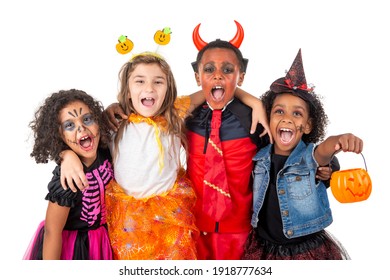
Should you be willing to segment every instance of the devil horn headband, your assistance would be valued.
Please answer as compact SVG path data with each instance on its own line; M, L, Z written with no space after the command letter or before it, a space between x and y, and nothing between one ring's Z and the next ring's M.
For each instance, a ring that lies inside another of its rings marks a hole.
M234 38L229 41L234 47L239 48L243 40L244 36L244 32L243 28L239 22L235 21L237 27L237 31L234 37ZM195 45L198 50L199 51L208 44L200 37L199 33L200 23L195 27L195 28L193 32L193 41Z

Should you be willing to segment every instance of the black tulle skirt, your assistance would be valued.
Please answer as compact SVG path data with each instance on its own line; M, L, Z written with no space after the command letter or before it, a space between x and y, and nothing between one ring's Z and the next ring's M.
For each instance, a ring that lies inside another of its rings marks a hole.
M289 245L279 244L275 244L260 237L255 230L252 230L245 245L245 250L242 259L247 260L345 260L350 258L347 252L339 241L329 233L324 230L319 232L303 242L288 244Z

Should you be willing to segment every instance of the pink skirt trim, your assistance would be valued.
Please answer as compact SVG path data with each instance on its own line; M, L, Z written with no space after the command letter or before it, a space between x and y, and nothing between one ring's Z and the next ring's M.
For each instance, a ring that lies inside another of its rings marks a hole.
M109 239L107 230L104 226L100 226L100 227L94 230L88 230L88 252L89 260L113 260L112 251ZM44 229L45 221L42 221L39 225L29 244L25 253L22 259L27 260L36 259L37 251L43 249L43 241ZM78 231L74 230L63 230L62 235L62 245L61 260L72 260L73 258L76 239L77 239Z

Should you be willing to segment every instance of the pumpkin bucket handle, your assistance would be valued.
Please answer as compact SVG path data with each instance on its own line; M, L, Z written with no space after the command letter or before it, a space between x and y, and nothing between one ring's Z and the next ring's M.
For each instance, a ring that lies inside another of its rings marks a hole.
M365 167L365 170L368 172L366 161L364 156L363 153L360 153L363 159Z

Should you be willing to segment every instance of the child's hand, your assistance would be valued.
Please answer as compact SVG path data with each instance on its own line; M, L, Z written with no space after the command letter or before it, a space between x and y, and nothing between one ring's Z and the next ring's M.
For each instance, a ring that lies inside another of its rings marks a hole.
M264 131L260 134L260 138L261 137L267 134L268 134L270 141L270 143L274 143L273 142L272 134L271 134L265 109L262 102L259 99L259 103L253 104L252 105L252 123L250 133L253 134L256 130L256 128L259 122L264 128Z
M122 108L119 103L114 103L110 105L103 111L103 117L107 120L111 130L115 131L116 133L118 129L122 121L122 120L126 120L129 118L128 117L124 112Z
M316 179L323 181L326 181L330 179L332 174L332 168L329 166L326 166L322 167L318 167L316 174Z
M351 152L357 153L358 154L362 152L363 148L363 142L361 139L350 133L346 133L348 134L343 134L339 136L338 140L335 146L335 151Z
M62 157L61 168L61 174L60 179L62 187L66 190L69 187L73 192L77 192L77 188L74 184L74 182L81 191L88 187L88 181L83 170L83 166L78 156L71 150L67 150L62 152L61 159Z

